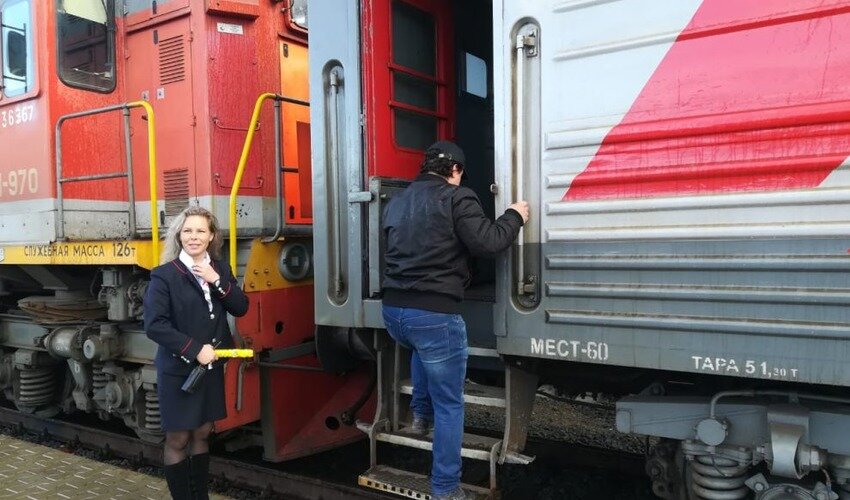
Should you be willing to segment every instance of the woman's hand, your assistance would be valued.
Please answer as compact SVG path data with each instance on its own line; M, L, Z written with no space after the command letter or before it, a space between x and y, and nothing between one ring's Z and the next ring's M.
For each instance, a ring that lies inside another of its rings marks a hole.
M217 356L214 349L212 345L208 344L204 344L201 350L197 355L196 360L202 365L207 365L217 359Z
M205 263L197 264L197 263L192 266L191 270L194 275L203 279L208 283L213 283L217 280L220 279L220 275L213 269L209 263Z

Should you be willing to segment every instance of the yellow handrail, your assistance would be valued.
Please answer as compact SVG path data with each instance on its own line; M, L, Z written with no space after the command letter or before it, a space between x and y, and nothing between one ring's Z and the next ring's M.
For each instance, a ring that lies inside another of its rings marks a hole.
M230 264L234 277L236 274L236 264L237 260L236 251L237 247L236 234L237 229L236 216L236 208L237 194L240 187L244 170L253 140L262 104L264 100L277 98L276 94L270 93L263 93L258 98L255 104L242 152L231 190L229 202L229 230L230 238L229 242Z
M72 113L61 116L57 120L55 133L56 159L56 191L58 202L58 213L57 240L64 241L63 193L62 186L64 182L103 179L118 177L127 177L130 207L129 211L130 219L130 237L136 237L136 226L135 203L132 161L130 150L129 113L130 108L139 107L144 108L147 114L148 150L149 161L151 229L151 256L150 269L157 266L159 258L159 229L157 211L156 142L155 131L155 118L153 109L147 101L135 101L126 103ZM118 110L125 110L125 136L128 173L124 174L115 173L67 178L62 176L61 145L61 128L64 122L68 120Z
M127 103L127 108L140 107L144 108L147 114L148 142L149 170L151 230L152 248L152 262L151 268L155 267L159 262L159 227L157 213L157 205L158 201L157 194L156 153L155 122L154 112L152 107L147 101L136 101Z

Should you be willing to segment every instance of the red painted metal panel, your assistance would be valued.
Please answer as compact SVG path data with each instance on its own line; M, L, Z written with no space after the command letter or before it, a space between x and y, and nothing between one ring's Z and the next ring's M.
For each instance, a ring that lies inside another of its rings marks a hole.
M189 17L185 16L130 33L127 38L127 99L136 100L147 98L154 110L156 119L157 165L159 172L188 169L190 186L194 186L195 168L194 134L193 87L192 83L194 68L190 46L192 37ZM143 113L134 113L132 118L134 178L137 200L150 200L148 159L147 122L143 117ZM162 196L162 175L159 175L159 192Z
M260 292L248 292L249 310L247 315L237 319L237 329L246 347L259 351L296 345L312 338L314 328L313 320L312 286L307 285ZM230 362L226 376L226 394L228 413L227 418L217 422L216 426L219 431L255 421L260 418L260 391L258 371L255 366L246 370L243 377L242 400L242 411L236 411L237 392L237 378L238 363Z
M107 113L78 118L66 121L62 129L63 178L102 174L125 173L127 169L124 152L123 117L119 110ZM114 105L123 101L120 82L124 72L124 62L120 56L124 44L117 40L116 53L117 75L119 81L112 93L98 93L68 86L60 82L57 73L58 60L55 51L50 56L50 64L45 76L58 84L49 86L51 113L50 126L56 123L62 115ZM128 186L125 178L65 183L63 187L63 199L119 201L128 201ZM55 37L56 19L51 15L51 38ZM50 169L54 169L55 156L53 154ZM142 114L138 109L133 112L137 117ZM124 28L118 20L117 30Z
M265 437L272 449L266 449L266 459L276 461L292 459L361 439L365 436L352 425L329 426L327 418L336 419L357 400L368 386L369 378L367 373L361 372L341 376L322 372L275 369L269 369L267 399L272 417L271 435ZM262 292L248 293L250 307L247 315L237 319L237 327L246 344L256 351L295 346L312 339L314 330L312 284ZM215 424L218 432L258 420L261 415L261 401L259 372L256 367L246 369L243 378L241 411L236 411L238 364L231 361L226 370L226 393L228 416ZM288 364L318 367L320 363L314 354L284 361ZM360 419L369 419L374 414L374 395L358 415Z
M660 64L620 124L613 128L584 172L576 177L563 199L567 200L648 197L654 196L799 189L816 187L850 155L850 97L846 76L850 70L850 5L845 1L800 0L792 3L780 2L707 0L703 3Z
M372 0L363 3L363 17L362 46L364 103L366 119L366 151L368 176L411 178L418 174L423 152L398 146L393 139L394 119L390 103L393 99L391 63L392 59L391 7L393 2L402 0ZM437 139L453 139L455 77L454 54L454 28L451 15L451 5L449 1L403 0L408 4L433 16L436 33L436 80L440 82L437 88L437 112L444 118L438 121Z
M211 195L229 196L255 103L259 95L268 92L281 92L278 78L280 62L277 32L284 18L272 3L264 6L263 15L255 19L249 19L212 15L205 16L202 31L206 33L205 44L207 66L202 73L203 81L198 84L209 94L204 97L204 106L208 108L208 115L199 113L199 124L209 132L201 137L202 143L198 148L209 152L209 156L197 159L200 163L197 190L200 195ZM259 124L244 172L239 196L257 196L274 197L274 111L270 100L263 105ZM221 31L222 27L235 29L237 33Z
M363 372L356 372L340 376L328 373L287 370L276 370L270 381L269 392L272 396L270 410L275 419L276 424L273 435L264 437L273 441L272 449L266 449L265 459L275 461L290 460L366 438L354 425L339 424L339 416L360 397L369 384L369 375ZM374 392L357 416L358 420L369 421L373 418L376 399Z
M206 0L206 3L208 12L216 14L228 14L236 16L241 16L251 18L255 18L260 15L259 0Z
M0 102L0 160L0 203L52 197L55 192L55 178L53 165L52 132L45 124L44 116L48 114L46 97L42 95L8 103Z
M55 42L53 27L48 18L50 9L38 2L30 2L33 9L31 24L35 34L34 49L37 55L35 88L25 94L11 98L0 98L0 203L43 198L55 196L55 179L53 163L53 132L50 126L48 98L48 94L42 90L46 87L43 80L48 73L49 63L49 49ZM18 179L21 169L25 180L22 190ZM14 178L14 185L10 185L12 175Z
M67 114L114 104L124 99L119 89L110 93L97 93L70 87L60 82L57 74L56 19L53 5L42 2L33 2L34 14L36 65L36 87L26 95L0 101L0 180L0 202L56 197L54 126L59 117ZM122 145L120 113L79 119L67 122L63 129L63 177L126 171ZM127 200L127 188L125 180L114 180L66 184L65 199ZM123 74L123 60L119 57L116 62L116 73L120 79ZM116 54L123 53L123 44L120 36L116 42ZM124 30L121 19L117 18L116 32Z

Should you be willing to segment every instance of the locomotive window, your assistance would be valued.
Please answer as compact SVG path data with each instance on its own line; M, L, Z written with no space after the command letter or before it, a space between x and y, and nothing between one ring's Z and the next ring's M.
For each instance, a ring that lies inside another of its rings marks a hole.
M57 0L57 23L58 71L60 79L69 86L110 93L115 87L115 32L113 18L114 0Z
M34 88L34 67L35 57L32 49L33 41L32 24L30 18L30 4L28 0L13 0L0 3L0 44L2 44L2 83L1 87L3 96L10 97L22 95Z
M402 1L394 1L392 5L392 63L390 67L392 78L393 129L395 142L400 147L423 150L437 139L438 119L438 109L436 67L436 27L434 18L431 14Z

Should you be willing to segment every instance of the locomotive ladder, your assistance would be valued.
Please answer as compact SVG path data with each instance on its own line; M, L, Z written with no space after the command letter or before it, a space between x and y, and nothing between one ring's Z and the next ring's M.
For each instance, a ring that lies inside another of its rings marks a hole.
M132 151L130 133L130 108L142 107L147 113L148 149L150 193L150 200L152 264L155 265L158 258L159 232L157 209L156 145L155 136L155 119L153 110L150 104L144 101L136 101L63 115L59 118L55 127L55 157L57 205L57 239L61 241L65 239L65 216L63 186L67 183L126 177L128 184L128 220L129 238L138 237L133 174ZM74 177L63 177L62 142L62 126L66 121L82 117L105 113L122 109L124 124L124 142L127 171Z
M432 450L433 430L422 436L412 434L408 428L409 417L407 408L401 405L401 398L412 394L412 382L402 378L402 373L408 373L409 351L380 335L376 340L378 380L378 402L373 422L357 422L358 428L370 437L370 469L358 477L360 485L406 497L424 500L431 499L429 478L424 475L379 464L377 456L377 441L424 450ZM464 392L464 403L505 409L505 427L502 439L468 433L464 433L461 453L462 457L489 462L489 489L462 483L464 490L478 498L494 498L497 494L496 464L530 464L535 458L519 453L525 446L532 407L538 380L538 376L512 365L505 364L505 388L493 387L467 383ZM470 349L471 355L490 350Z

